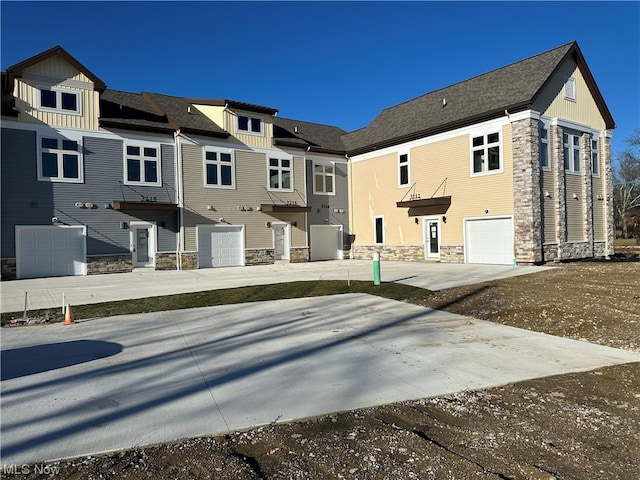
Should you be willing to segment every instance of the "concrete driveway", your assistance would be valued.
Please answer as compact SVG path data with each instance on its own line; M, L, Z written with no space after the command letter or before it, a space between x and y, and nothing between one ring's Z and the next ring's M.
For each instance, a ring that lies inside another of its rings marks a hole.
M310 280L356 280L373 281L373 265L371 261L344 260L335 261L286 264L175 271L159 271L138 269L131 273L44 278L1 282L1 312L23 312L26 292L28 309L62 307L64 293L66 302L76 305L180 293L254 285ZM428 262L395 262L381 261L381 276L383 282L398 282L432 290L436 290L541 271L551 267L456 264Z
M68 326L60 324L2 330L2 393L1 397L2 465L20 464L96 453L199 435L223 433L268 423L302 418L332 412L503 384L526 379L640 360L640 354L522 330L362 294L351 294L328 297L297 299L115 317L84 321Z

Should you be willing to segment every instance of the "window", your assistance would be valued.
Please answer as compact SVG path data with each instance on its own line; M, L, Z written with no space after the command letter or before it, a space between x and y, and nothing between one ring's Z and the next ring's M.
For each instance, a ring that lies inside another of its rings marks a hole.
M596 139L592 139L591 142L591 153L592 171L592 175L599 175L599 168L598 145L598 140Z
M285 159L269 158L268 174L269 178L269 190L286 190L293 191L292 182L292 169L291 160Z
M205 186L224 188L235 188L235 177L233 157L230 152L224 152L205 150L204 171Z
M39 149L38 179L42 181L53 181L83 183L83 170L81 148L78 141L64 138L46 137L40 137Z
M409 185L410 181L409 176L409 158L408 154L400 154L398 158L398 182L399 186L405 186Z
M161 186L159 148L139 145L126 145L125 168L125 184L156 185Z
M262 128L262 118L258 117L254 117L245 115L237 115L237 129L242 132L257 135L261 135L263 131Z
M375 230L375 243L378 244L383 244L384 242L384 217L382 216L376 216L375 218L374 216Z
M580 135L568 133L563 133L563 146L564 168L566 172L578 173L581 171L580 154Z
M540 167L546 169L550 168L549 153L549 149L548 128L542 121L539 125L539 157Z
M565 99L569 100L574 101L576 100L575 87L575 79L571 77L569 77L565 79L565 85L564 87Z
M500 141L499 132L473 137L472 142L473 174L489 173L501 170L500 147Z
M313 190L315 194L335 194L334 185L334 165L314 164Z
M45 111L51 111L59 113L63 113L79 115L81 114L81 99L80 92L72 90L53 87L39 87L38 109Z

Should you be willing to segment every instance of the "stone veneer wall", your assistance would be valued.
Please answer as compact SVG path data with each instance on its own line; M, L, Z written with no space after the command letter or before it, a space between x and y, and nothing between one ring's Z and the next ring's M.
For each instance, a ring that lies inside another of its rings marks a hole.
M155 256L155 270L177 270L176 252L157 252Z
M611 139L610 135L606 135L600 138L601 152L600 152L601 163L600 167L604 175L603 181L604 187L604 193L606 204L605 216L604 220L606 224L606 244L605 248L607 257L615 253L614 242L615 237L614 214L613 187L613 178L611 152Z
M198 268L198 257L197 252L190 251L192 252L180 252L180 262L182 270L192 270Z
M380 253L381 260L394 261L421 261L425 260L424 245L385 245L377 244L375 245L353 245L354 258L360 260L371 260L374 253Z
M556 244L544 244L543 247L543 259L545 262L556 261L558 258L558 245Z
M539 263L543 260L542 247L542 204L540 182L538 119L528 118L523 120L512 122L513 173L514 191L514 238L515 256L518 263Z
M131 272L133 269L131 252L126 254L101 255L91 256L87 256L87 275L110 273L122 273Z
M292 247L290 250L290 263L302 263L310 261L310 252L309 247Z
M440 245L440 261L444 263L464 263L464 245Z
M16 258L4 258L0 260L0 280L15 280L17 276Z
M265 265L274 263L274 249L245 249L245 265Z

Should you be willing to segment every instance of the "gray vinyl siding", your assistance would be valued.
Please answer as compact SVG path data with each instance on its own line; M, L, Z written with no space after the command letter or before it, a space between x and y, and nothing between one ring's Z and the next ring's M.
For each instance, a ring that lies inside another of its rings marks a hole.
M584 234L583 217L584 219L583 208L582 187L582 176L573 174L565 173L566 191L567 234L567 242L580 242L585 240ZM578 198L573 198L574 193Z
M175 186L175 170L173 166L173 146L162 146L161 152L163 187L136 186L131 188L124 185L123 140L83 136L82 147L84 174L84 183L37 181L37 137L36 132L2 129L2 257L15 257L15 225L51 225L51 218L55 215L63 225L85 225L87 229L87 256L128 253L130 248L130 230L121 227L121 222L143 221L156 222L158 226L157 251L174 251L178 232L176 211L115 211L111 207L113 201L141 201L143 196L153 197L159 202L176 203ZM76 202L92 203L94 208L79 208L75 206Z
M313 168L314 160L308 158L306 161L306 183L308 203L312 208L307 217L309 225L342 225L345 237L349 232L348 177L348 165L341 163L335 163L334 185L335 195L314 194L313 181L314 172ZM334 212L336 210L344 210L344 213ZM327 163L326 160L317 162L319 163ZM346 237L343 243L347 243Z

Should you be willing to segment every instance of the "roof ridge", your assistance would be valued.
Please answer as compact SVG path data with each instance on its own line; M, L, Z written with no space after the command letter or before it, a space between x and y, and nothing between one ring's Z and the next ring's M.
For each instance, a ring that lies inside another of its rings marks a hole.
M490 74L536 58L567 47L578 43L574 40L567 43L548 50L517 61L512 62L508 64L476 75L468 78L428 92L392 106L386 108L381 111L380 114L386 111L438 92L476 79ZM367 126L361 128L366 128Z
M315 125L327 127L337 128L344 131L344 129L343 128L336 125L324 124L325 123L314 122L303 120L294 119L285 117L278 116L274 118L277 120L285 120L289 121L302 123L311 125Z

